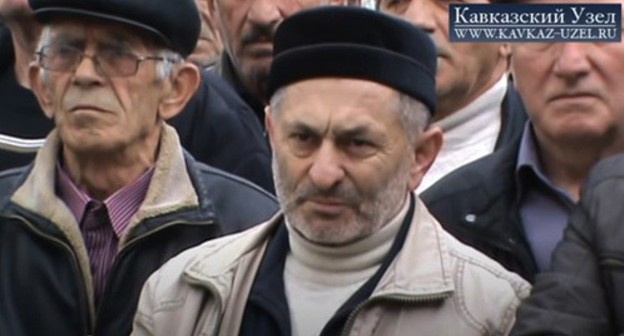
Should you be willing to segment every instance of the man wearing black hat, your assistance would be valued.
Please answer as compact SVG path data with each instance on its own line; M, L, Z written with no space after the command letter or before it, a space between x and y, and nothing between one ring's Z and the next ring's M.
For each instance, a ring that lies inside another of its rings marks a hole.
M0 335L128 335L131 330L131 322L142 284L153 271L178 252L221 234L237 231L269 218L278 207L273 198L257 186L197 162L182 149L177 133L165 121L180 112L194 93L199 81L198 69L183 59L194 49L200 27L199 16L193 0L153 0L148 7L141 1L115 0L110 1L31 0L30 5L36 18L43 24L35 61L30 65L28 74L33 90L44 112L54 121L55 127L31 166L0 174L0 269Z
M199 161L249 180L272 193L274 189L270 165L270 150L263 133L263 126L257 119L251 109L225 81L205 69L202 73L198 89L181 112L168 121L178 131L183 147ZM39 39L40 25L36 20L27 0L0 0L0 103L0 167L0 171L25 165L33 160L37 151L43 144L46 136L54 126L52 121L46 117L31 90L27 72ZM202 25L201 40L204 30Z
M283 213L244 233L212 241L179 255L149 278L142 293L134 325L134 335L420 335L503 335L511 328L516 307L530 289L523 279L445 233L413 192L440 148L442 137L440 129L427 127L435 107L435 50L428 36L408 23L363 8L326 7L297 13L284 21L277 30L271 76L272 103L267 109L267 129L274 152L273 165L277 193Z

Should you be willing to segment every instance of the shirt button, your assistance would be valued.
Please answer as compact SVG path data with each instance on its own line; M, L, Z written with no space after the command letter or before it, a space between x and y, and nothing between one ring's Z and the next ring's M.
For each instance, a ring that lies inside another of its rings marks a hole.
M474 223L476 220L476 215L472 214L468 214L465 216L465 220L470 223Z

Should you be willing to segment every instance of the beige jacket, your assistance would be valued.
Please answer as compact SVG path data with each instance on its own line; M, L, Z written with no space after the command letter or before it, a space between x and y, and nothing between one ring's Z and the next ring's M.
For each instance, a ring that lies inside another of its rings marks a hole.
M450 236L429 213L422 202L418 200L411 225L404 246L379 282L374 292L367 302L354 312L347 322L345 335L433 335L438 336L507 335L515 320L515 311L521 300L529 294L530 285L515 274L507 271L494 261ZM133 335L161 335L165 336L184 335L237 335L250 288L271 234L283 221L282 215L278 215L266 223L239 234L211 241L189 250L174 258L150 277L143 290L135 318Z

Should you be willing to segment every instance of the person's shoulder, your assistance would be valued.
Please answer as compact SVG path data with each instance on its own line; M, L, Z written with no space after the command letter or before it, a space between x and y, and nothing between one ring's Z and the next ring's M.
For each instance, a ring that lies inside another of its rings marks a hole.
M223 103L236 110L243 109L247 109L251 111L251 109L244 101L232 86L221 77L215 73L207 69L201 69L202 81L202 87L200 94L211 94L217 96Z
M0 172L0 190L3 190L3 194L8 194L13 192L17 187L23 183L32 169L32 163L24 166L7 169Z
M428 206L437 202L443 201L449 198L456 198L467 193L471 193L477 190L483 190L493 186L499 186L503 183L509 183L515 168L518 147L510 145L456 169L438 181L422 193L421 197Z
M25 180L32 169L32 164L27 166L18 167L0 171L0 188L3 192L0 198L0 210L4 210L6 206L10 203L10 199L14 193Z
M585 185L586 189L594 188L606 182L610 183L615 182L624 181L624 154L618 154L604 158L597 163L596 163L591 170L587 181Z
M154 290L164 294L179 286L184 286L182 277L200 282L206 281L210 278L227 273L232 267L236 267L237 263L246 253L262 244L275 223L275 218L268 221L240 232L209 240L197 246L185 250L162 265L150 278Z
M530 294L531 285L519 275L509 271L497 262L479 251L461 242L448 233L444 236L448 243L453 266L456 289L463 309L477 321L488 321L494 323L499 330L509 330L513 324L516 309L524 298Z
M197 174L202 181L204 185L214 190L227 190L239 194L255 195L258 197L267 199L273 202L276 202L275 197L267 191L255 184L245 179L222 170L208 165L191 158L190 155L186 157L188 163Z
M452 257L454 257L464 274L471 274L473 278L462 279L465 281L482 280L484 284L491 283L497 283L512 290L515 294L523 295L525 290L529 289L530 284L517 274L507 270L498 262L472 247L463 243L447 232L445 238L450 246L449 250Z
M182 252L166 262L148 278L142 289L135 316L133 335L158 335L191 334L196 328L198 320L214 318L222 315L223 305L232 292L236 276L245 277L252 271L250 265L262 251L275 224L280 223L278 218L239 233L211 240ZM208 319L207 324L214 323Z
M172 119L171 123L179 129L198 127L199 123L205 133L208 127L213 132L227 132L231 138L254 138L259 141L263 140L262 133L262 127L251 108L225 80L208 70L201 69L202 80L197 90L182 112Z

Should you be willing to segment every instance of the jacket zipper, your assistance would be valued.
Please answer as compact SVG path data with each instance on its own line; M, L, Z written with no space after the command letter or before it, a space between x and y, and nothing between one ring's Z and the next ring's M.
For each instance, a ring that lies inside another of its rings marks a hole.
M359 304L349 316L341 334L343 336L348 336L355 321L357 314L362 311L365 306L375 303L384 301L401 303L410 305L415 304L430 303L440 301L451 297L454 291L446 291L440 293L420 295L416 296L396 294L391 294L375 296Z
M149 232L145 234L132 239L125 244L120 251L115 257L113 264L111 268L111 273L109 276L114 274L113 272L117 269L117 265L122 258L127 252L130 248L139 243L140 240L146 239L153 235L163 231L173 226L182 225L197 226L214 224L214 220L203 222L190 222L184 221L177 220L168 222ZM102 294L102 299L98 306L98 312L100 311L99 308L103 306L106 302L108 297L106 294L109 290L110 285L110 281L107 281L106 285ZM95 320L94 323L94 330L96 330L95 325Z
M15 219L22 222L31 232L40 237L48 240L55 243L68 252L71 257L72 263L75 268L77 274L82 274L81 268L77 260L77 256L72 248L61 240L55 237L46 234L37 229L32 223L22 216L17 215L3 216L2 217L13 219ZM84 278L81 276L77 277L79 284L82 284L83 289L82 294L86 297L86 301L89 306L93 304L90 299L86 293L87 292L84 281ZM89 308L89 313L90 321L89 325L93 328L95 321L95 316L93 316L93 310ZM84 330L83 335L90 335L89 330Z

